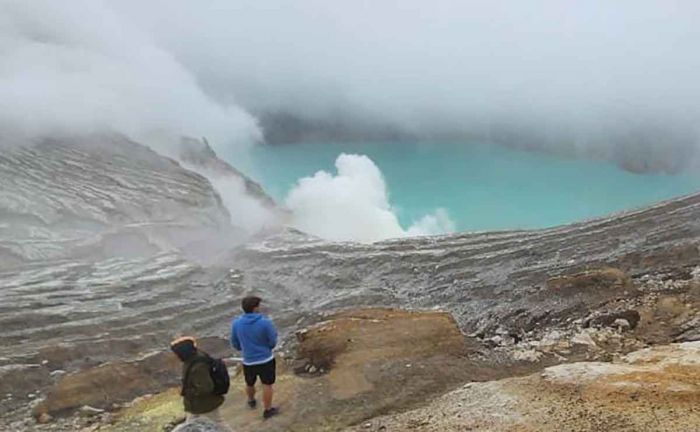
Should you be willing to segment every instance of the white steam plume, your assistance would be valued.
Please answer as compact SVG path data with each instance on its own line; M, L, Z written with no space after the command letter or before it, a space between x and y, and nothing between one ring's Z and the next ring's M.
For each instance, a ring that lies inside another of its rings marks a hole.
M445 210L439 208L435 214L426 216L406 230L402 228L389 202L386 184L378 167L367 156L342 154L335 161L337 176L321 170L313 176L300 179L297 185L287 196L286 204L293 213L293 225L301 230L329 240L371 242L384 239L410 236L437 234L453 231L454 227Z

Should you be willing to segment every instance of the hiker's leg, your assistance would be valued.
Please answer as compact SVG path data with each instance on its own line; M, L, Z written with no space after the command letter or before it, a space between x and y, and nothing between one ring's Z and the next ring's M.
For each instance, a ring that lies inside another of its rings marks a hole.
M273 387L274 386L270 385L263 384L263 400L264 408L265 410L269 410L272 406L273 394Z
M254 366L248 366L244 365L243 367L245 383L246 383L246 393L248 401L252 401L255 400L255 384L257 380L257 373Z
M272 387L276 380L276 363L275 358L269 362L263 365L261 369L261 373L260 378L263 385L263 400L264 408L266 411L272 408L273 391L273 387Z
M249 401L255 400L255 386L248 386L247 384L246 388L246 392L248 400Z

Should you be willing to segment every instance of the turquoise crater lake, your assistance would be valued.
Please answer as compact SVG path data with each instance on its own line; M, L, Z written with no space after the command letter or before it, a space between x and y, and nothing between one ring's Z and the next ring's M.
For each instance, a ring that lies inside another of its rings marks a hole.
M321 169L335 174L334 162L340 153L368 155L381 171L387 184L390 203L404 228L438 208L445 208L459 231L467 231L550 227L637 208L662 200L691 193L700 190L700 176L690 173L675 175L643 175L626 172L610 162L568 159L544 153L515 150L494 145L454 143L298 143L277 146L260 145L253 148L246 160L229 160L260 184L280 203L300 178L310 176Z

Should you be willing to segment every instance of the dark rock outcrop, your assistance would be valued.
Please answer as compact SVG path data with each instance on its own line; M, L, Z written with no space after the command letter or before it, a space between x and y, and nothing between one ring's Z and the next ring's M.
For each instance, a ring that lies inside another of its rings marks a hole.
M304 142L374 142L421 141L444 142L487 142L520 150L544 152L566 157L609 161L628 171L641 174L658 173L677 173L697 169L700 163L700 153L697 145L699 136L692 124L641 118L610 122L603 119L597 124L591 124L584 128L553 120L546 122L517 120L518 117L454 123L442 123L433 119L434 126L413 127L365 117L342 111L311 117L284 111L267 111L258 114L267 144L284 144Z
M273 199L269 196L259 184L253 181L238 170L226 162L220 159L205 139L200 140L184 137L180 142L179 159L194 168L204 170L210 175L217 177L231 177L240 178L244 183L246 192L253 197L259 200L265 206L271 209L276 209L276 204Z
M628 324L630 329L635 329L641 318L639 312L635 310L624 310L620 311L598 314L583 321L583 327L610 327L615 326L617 320L623 320Z

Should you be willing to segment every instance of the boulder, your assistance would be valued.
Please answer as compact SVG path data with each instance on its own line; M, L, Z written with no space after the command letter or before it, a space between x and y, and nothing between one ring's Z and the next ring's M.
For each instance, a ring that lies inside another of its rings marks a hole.
M171 432L223 432L223 430L217 425L211 421L205 418L197 418L181 424L175 427Z

